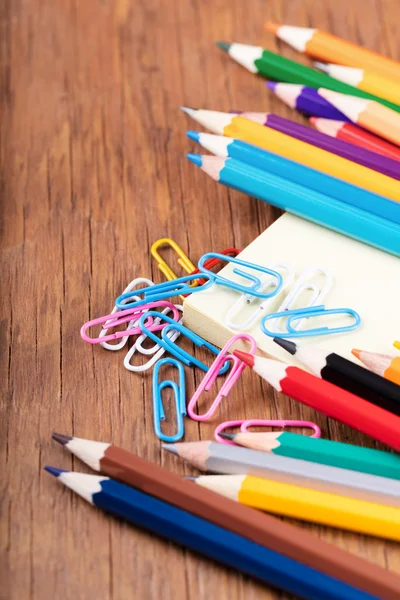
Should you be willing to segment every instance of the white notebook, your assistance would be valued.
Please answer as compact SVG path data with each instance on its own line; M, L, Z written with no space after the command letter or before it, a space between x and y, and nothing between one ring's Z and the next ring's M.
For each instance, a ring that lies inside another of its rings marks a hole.
M238 258L267 267L280 263L290 265L298 277L301 272L310 267L321 267L331 272L334 278L333 285L323 302L327 308L352 308L361 315L361 324L359 328L351 332L313 337L301 337L296 340L303 344L316 344L329 351L336 352L357 362L350 352L353 348L394 355L398 351L392 346L394 339L400 339L400 259L287 213L281 217L241 252ZM226 314L238 298L238 293L230 289L214 284L210 289L190 295L184 302L184 322L189 328L220 348L234 335L239 332L229 329L225 321ZM259 321L245 331L256 338L260 354L264 353L296 365L296 360L261 332ZM232 278L233 265L229 264L220 273L228 278ZM317 317L312 324L333 326L340 324L326 319L323 324ZM282 300L281 296L276 306L272 305L267 312L274 312ZM341 318L340 325L351 322ZM245 349L245 345L238 344L238 348ZM305 327L311 328L311 320ZM242 316L238 315L237 320L241 322Z

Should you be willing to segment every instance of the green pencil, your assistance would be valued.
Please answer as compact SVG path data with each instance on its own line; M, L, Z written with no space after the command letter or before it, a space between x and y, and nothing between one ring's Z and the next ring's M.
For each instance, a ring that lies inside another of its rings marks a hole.
M397 112L400 112L400 106L342 82L334 79L323 73L260 47L234 43L217 42L218 46L225 51L235 60L251 72L259 74L269 79L282 82L299 84L311 87L315 89L322 88L328 89L346 94L374 100L388 107Z
M262 433L240 432L235 434L219 434L220 436L248 449L265 451L278 455L346 469L394 479L400 480L400 456L396 454L353 445L286 432L272 432Z

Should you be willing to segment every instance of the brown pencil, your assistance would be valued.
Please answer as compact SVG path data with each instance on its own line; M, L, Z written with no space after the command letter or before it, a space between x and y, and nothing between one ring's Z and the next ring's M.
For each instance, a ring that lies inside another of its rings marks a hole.
M95 470L121 481L247 538L255 542L294 559L376 596L384 600L398 600L398 591L400 587L400 577L366 561L328 544L306 532L266 514L261 513L199 486L140 458L127 451L106 443L95 442L53 433L53 438Z

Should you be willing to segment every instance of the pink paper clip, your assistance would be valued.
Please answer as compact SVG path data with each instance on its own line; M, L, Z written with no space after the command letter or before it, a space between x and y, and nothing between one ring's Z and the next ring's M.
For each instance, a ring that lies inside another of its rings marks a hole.
M188 415L194 420L199 421L205 421L212 417L223 398L227 396L230 391L237 381L243 371L246 367L246 364L232 354L227 354L230 347L238 340L247 340L250 344L249 354L254 354L257 348L255 339L250 335L241 333L232 337L222 349L216 358L192 397L188 405L187 410ZM204 391L208 391L214 383L222 366L227 361L232 361L232 366L226 379L219 392L207 412L202 415L196 414L194 410L201 394Z
M179 321L179 313L175 306L169 302L162 300L148 303L139 307L121 311L121 313L112 313L87 322L81 327L80 334L83 340L89 343L94 344L105 342L112 340L119 339L126 336L139 335L143 332L139 327L131 327L121 331L95 338L91 338L85 333L89 328L96 325L107 323L107 330L127 322L133 321L137 322L142 315L148 310L160 307L167 307L171 309L173 319ZM149 317L146 325L150 331L159 331L165 327L166 323L153 324L153 318ZM115 314L121 314L121 318L116 318Z
M318 438L321 436L321 431L318 425L312 422L299 420L280 420L248 419L246 420L226 421L217 426L214 432L215 439L220 443L231 445L235 445L234 442L221 438L219 434L228 427L240 427L240 432L247 432L248 428L253 426L274 427L303 427L312 429L315 433L309 437Z

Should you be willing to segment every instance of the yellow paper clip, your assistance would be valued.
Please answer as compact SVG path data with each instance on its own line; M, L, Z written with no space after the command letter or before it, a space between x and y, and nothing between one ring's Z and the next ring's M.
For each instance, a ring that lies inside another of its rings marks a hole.
M177 279L178 277L172 269L159 254L158 249L163 246L170 246L178 256L178 264L183 268L186 273L191 274L196 268L187 256L176 242L169 238L161 238L153 243L151 247L151 254L157 262L159 270L163 273L167 280L171 281ZM193 285L197 285L196 280Z
M400 342L398 341L394 341L393 346L398 349L400 350Z

